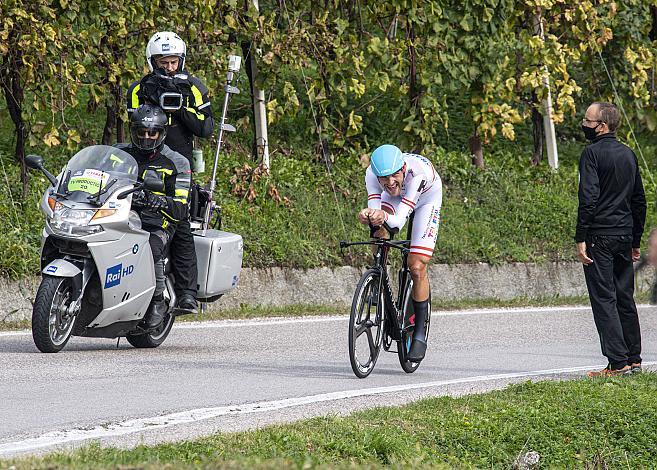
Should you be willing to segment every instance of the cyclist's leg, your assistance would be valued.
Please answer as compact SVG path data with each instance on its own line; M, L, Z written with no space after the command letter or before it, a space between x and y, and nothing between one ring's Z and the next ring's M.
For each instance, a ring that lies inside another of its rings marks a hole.
M426 323L429 312L429 297L430 291L428 275L428 266L436 242L440 216L440 206L441 200L439 188L435 196L426 203L416 209L413 223L411 243L411 250L408 257L408 264L413 282L412 298L415 315L413 341L408 358L416 362L423 358L426 350Z

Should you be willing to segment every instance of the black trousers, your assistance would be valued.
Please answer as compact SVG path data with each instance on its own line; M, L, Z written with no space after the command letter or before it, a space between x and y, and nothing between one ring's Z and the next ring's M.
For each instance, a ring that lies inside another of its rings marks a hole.
M153 297L157 299L161 297L165 289L165 267L164 260L168 244L170 240L170 233L167 232L161 229L156 229L151 231L149 239L149 242L153 257L156 282L156 288Z
M196 297L197 293L198 272L197 271L197 259L195 250L194 239L192 234L189 219L182 220L177 224L171 244L170 252L171 270L174 275L175 281L175 290L178 297L183 294L190 294Z
M641 338L639 320L634 298L634 273L631 252L632 237L628 235L618 236L609 236L593 235L587 242L587 253L594 263L583 267L595 324L600 338L602 352L607 358L612 369L619 369L630 363L641 363Z

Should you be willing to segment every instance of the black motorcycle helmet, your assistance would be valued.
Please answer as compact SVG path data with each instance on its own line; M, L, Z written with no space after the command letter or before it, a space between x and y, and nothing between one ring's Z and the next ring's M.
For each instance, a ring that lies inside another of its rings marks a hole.
M165 141L168 119L164 111L158 106L150 104L143 104L136 109L132 114L130 120L130 134L132 144L145 154L157 153Z

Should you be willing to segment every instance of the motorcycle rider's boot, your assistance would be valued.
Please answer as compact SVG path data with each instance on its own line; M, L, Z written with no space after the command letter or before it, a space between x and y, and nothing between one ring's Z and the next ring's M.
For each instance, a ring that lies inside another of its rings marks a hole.
M413 338L410 349L406 357L406 359L412 362L419 362L424 359L427 347L426 328L426 323L429 312L429 302L428 299L420 302L413 300L413 306L415 314L414 325Z
M146 314L144 318L144 328L149 329L155 328L161 324L164 319L167 310L167 306L165 301L163 297L159 299L153 299Z
M186 293L181 295L178 299L176 306L176 315L193 314L198 314L197 300L192 294Z

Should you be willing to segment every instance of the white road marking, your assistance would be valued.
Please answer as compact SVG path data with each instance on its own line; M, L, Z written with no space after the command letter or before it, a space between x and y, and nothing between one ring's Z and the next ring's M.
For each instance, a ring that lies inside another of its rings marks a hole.
M211 329L253 326L263 326L308 323L316 323L342 321L348 318L348 315L339 315L323 316L282 317L241 320L222 320L195 322L182 322L175 324L174 329ZM575 311L590 311L590 306L559 306L555 307L533 307L529 308L523 307L478 309L442 311L433 309L432 316L447 316L481 315L496 314L516 314L539 313L553 313ZM20 330L18 331L0 332L0 337L31 335L30 330ZM657 307L646 304L640 304L636 306L639 310L654 309Z
M468 377L457 379L341 391L279 400L206 408L193 409L187 411L152 417L127 420L115 423L103 424L90 429L79 428L67 430L49 432L40 436L17 441L0 444L0 456L7 456L23 452L27 452L72 442L120 436L140 432L148 431L230 415L252 414L311 404L372 395L400 392L435 387L462 384L472 384L490 381L537 377L585 371L603 367L598 365L576 367ZM657 362L643 362L644 366L657 365Z

